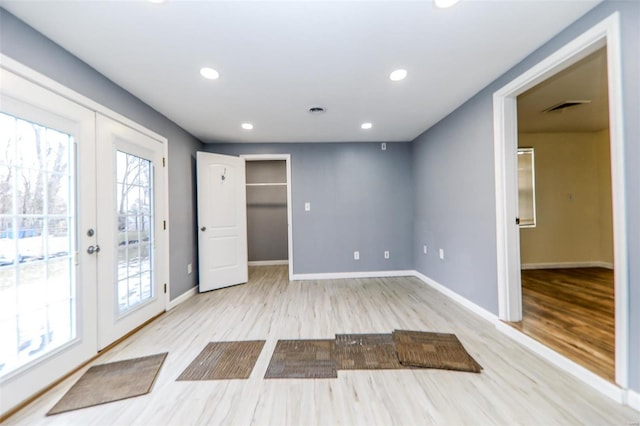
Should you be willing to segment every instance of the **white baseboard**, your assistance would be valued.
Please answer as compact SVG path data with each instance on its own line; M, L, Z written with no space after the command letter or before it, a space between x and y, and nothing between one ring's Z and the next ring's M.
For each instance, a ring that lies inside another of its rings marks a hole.
M328 273L298 274L293 274L292 280L315 280L338 279L374 278L395 277L415 276L415 271L411 270L394 270L390 271L372 271L350 272Z
M248 262L248 266L264 266L283 265L288 265L290 261L286 260L269 260L267 261L250 261Z
M195 286L179 296L169 302L169 303L166 310L168 311L174 308L180 304L184 302L196 294L197 294L198 286Z
M494 324L500 322L497 316L460 295L432 279L424 275L417 271L414 271L414 276L418 278L436 290L442 293L446 296L490 322Z
M432 279L415 270L398 270L394 271L374 271L304 274L293 274L293 280L315 280L361 278L375 278L412 276L416 277L428 285L494 325L497 329L516 342L524 346L539 356L565 371L602 394L621 404L627 404L636 410L640 410L640 394L631 390L622 389L533 339L499 320L497 316ZM186 293L175 300L187 298ZM195 294L195 287L192 292Z
M495 325L497 329L516 342L526 347L534 353L575 377L602 394L621 404L626 403L630 406L640 410L640 394L622 389L556 352L512 327L499 320L497 316L474 303L432 279L415 270L415 276L436 290Z
M628 388L627 393L627 402L628 406L638 411L640 411L640 393L634 391Z
M537 263L523 263L520 268L524 270L537 269L551 269L574 268L580 268L597 267L610 269L614 269L614 265L615 264L601 261L591 261L587 262L559 262Z
M559 354L541 343L510 326L500 321L495 327L500 331L515 341L526 347L546 360L570 374L597 391L621 404L625 404L625 390L593 373L584 367Z

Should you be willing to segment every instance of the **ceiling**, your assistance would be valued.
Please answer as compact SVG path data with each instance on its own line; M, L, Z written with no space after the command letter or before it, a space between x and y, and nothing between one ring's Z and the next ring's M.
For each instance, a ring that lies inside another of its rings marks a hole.
M451 9L437 9L431 1L205 1L169 0L160 5L145 1L36 1L0 0L0 5L205 142L284 142L411 141L597 4L601 0L463 0ZM204 66L215 68L221 75L217 80L205 80L198 72ZM401 68L408 70L407 79L391 82L389 72ZM323 106L327 112L313 115L307 111L312 106ZM240 128L245 121L254 125L252 131ZM361 129L363 122L373 123L371 129Z
M518 130L525 133L540 132L590 132L602 130L609 127L608 115L608 89L606 48L602 48L520 95L518 99ZM548 108L567 101L589 101L591 102L552 112L543 112Z

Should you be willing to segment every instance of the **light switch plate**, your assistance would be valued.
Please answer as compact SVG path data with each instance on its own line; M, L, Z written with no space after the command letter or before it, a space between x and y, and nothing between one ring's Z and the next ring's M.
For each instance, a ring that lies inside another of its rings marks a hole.
M305 202L304 208L305 206L305 211L310 211L311 209L311 207L310 202Z

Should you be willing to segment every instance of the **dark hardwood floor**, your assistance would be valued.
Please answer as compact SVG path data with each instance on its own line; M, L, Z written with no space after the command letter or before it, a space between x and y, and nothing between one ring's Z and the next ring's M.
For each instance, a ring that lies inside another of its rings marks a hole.
M614 355L614 338L615 334L614 313L614 275L613 270L602 268L574 268L566 269L522 270L523 321L509 324L519 330L611 382L615 382Z

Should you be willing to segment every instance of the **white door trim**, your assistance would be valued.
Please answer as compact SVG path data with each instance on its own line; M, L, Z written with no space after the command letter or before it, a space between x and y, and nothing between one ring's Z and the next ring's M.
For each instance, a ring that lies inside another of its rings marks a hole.
M45 75L0 52L0 68L11 72L47 90L90 110L95 113L100 113L163 143L164 147L164 158L168 158L168 139L161 135L112 110ZM32 395L26 387L20 386L20 392L10 393L12 399L4 398L0 407L0 417L6 412L5 408L17 406ZM165 310L169 305L170 285L170 277L169 262L165 261L163 265L167 286L167 293L165 299ZM53 378L50 382L56 380L67 372L61 367L42 369L47 375L50 371ZM165 243L163 254L165 259L169 259L170 247L168 228L164 235ZM92 321L88 321L82 324L83 327L92 329L95 336L97 326L95 317ZM95 350L89 355L77 360L74 364L79 365L97 352L97 342L94 341L93 346ZM163 209L164 218L169 224L169 204L167 200ZM93 121L90 138L94 141L95 135L95 114L93 114ZM165 187L168 192L168 171L164 171ZM85 291L93 291L95 300L95 291L86 286ZM86 224L80 224L80 229L87 229ZM39 374L40 369L34 368L34 374ZM85 249L86 245L83 241L79 247ZM51 356L55 355L59 351L53 351ZM95 205L95 201L91 201L91 205ZM86 182L80 182L80 186ZM165 198L168 199L168 193Z
M626 232L626 216L624 158L624 145L621 66L620 17L617 11L494 93L494 139L496 207L497 268L499 307L499 318L506 321L518 321L522 315L520 278L519 234L515 221L517 205L516 170L517 129L516 98L520 94L605 45L607 50L608 84L614 230L615 297L615 357L616 383L623 388L628 387L628 256Z
M284 160L286 164L287 192L287 210L288 232L288 246L289 280L293 281L293 271L294 267L293 256L293 238L292 203L291 188L292 184L291 179L291 154L249 154L247 155L240 155L240 157L245 159L245 161L259 161Z

